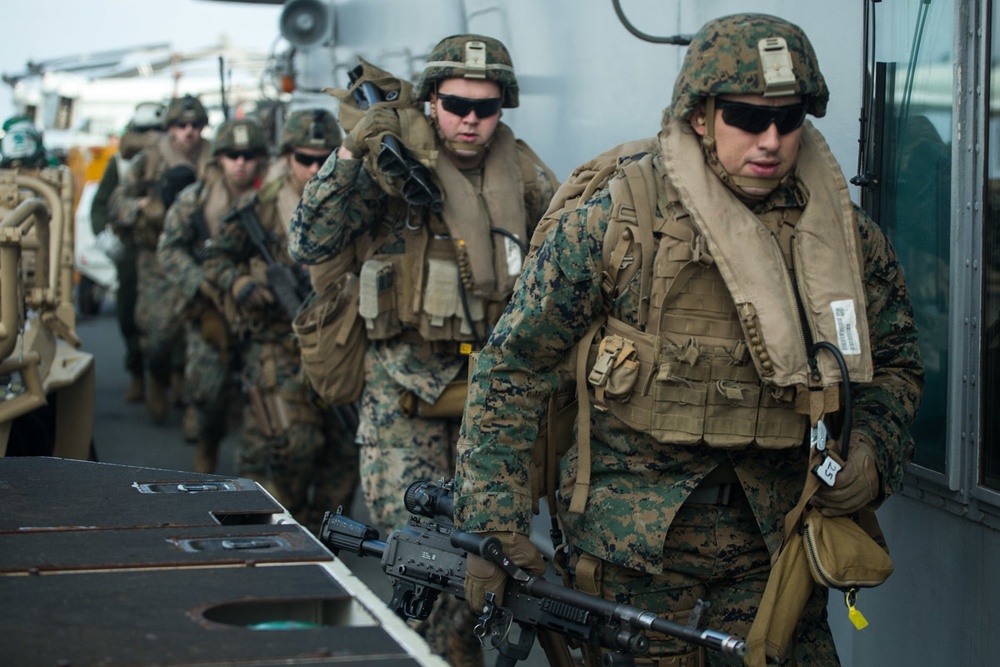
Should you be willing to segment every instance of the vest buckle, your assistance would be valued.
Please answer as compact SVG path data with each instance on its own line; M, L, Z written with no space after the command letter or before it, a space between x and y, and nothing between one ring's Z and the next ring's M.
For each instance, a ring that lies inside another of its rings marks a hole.
M593 386L598 387L602 386L607 382L608 376L613 367L613 364L620 350L620 346L616 345L612 343L603 347L588 377L588 382Z

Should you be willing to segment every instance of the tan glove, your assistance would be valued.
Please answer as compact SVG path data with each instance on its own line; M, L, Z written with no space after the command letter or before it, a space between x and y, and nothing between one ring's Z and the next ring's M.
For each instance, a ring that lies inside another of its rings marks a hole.
M198 294L219 310L222 311L222 296L219 289L217 288L207 280L202 280L198 288Z
M507 575L499 566L478 556L470 554L467 561L465 588L465 596L470 608L477 615L482 612L486 602L486 594L491 591L495 594L497 604L502 604ZM527 536L513 532L482 533L482 537L495 537L500 540L504 554L515 564L530 574L539 575L545 573L546 565L540 553Z
M235 279L232 285L231 291L238 305L243 308L252 309L262 309L274 302L274 298L269 289L265 286L259 283L252 277L248 275L242 275Z
M846 463L836 476L836 483L831 487L822 483L810 502L825 516L836 516L850 514L864 508L878 497L881 487L874 449L868 440L856 437L850 446Z
M200 324L200 334L203 340L224 354L228 353L229 341L229 335L227 326L224 319L219 311L211 307L206 307L201 315Z
M377 151L382 137L387 133L399 137L401 133L400 122L396 109L384 106L374 106L367 110L364 117L344 139L342 144L343 148L351 152L355 158L361 158L371 150Z

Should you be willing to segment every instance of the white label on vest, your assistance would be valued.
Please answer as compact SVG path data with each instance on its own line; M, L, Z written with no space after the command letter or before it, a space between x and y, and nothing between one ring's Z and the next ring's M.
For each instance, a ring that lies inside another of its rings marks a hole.
M832 301L831 306L837 330L838 346L843 355L861 355L861 348L857 328L856 312L853 300Z
M523 260L523 254L521 248L514 239L504 236L506 261L508 274L510 276L518 276L521 272Z

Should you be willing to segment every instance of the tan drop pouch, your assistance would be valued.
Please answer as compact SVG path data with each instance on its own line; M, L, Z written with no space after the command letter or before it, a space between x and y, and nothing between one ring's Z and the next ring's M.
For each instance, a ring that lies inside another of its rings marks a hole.
M364 385L364 358L368 343L364 321L359 316L359 279L354 273L345 273L328 287L321 295L312 294L292 323L293 330L299 341L303 370L315 390L324 401L331 405L351 403L360 398Z
M887 550L868 532L848 516L827 517L814 510L810 510L804 515L802 535L811 572L815 581L829 588L844 590L877 586L884 582L893 572L893 564Z
M468 381L453 381L447 385L438 400L433 403L428 403L409 390L402 395L399 402L402 413L407 417L436 418L454 418L463 416L468 390Z

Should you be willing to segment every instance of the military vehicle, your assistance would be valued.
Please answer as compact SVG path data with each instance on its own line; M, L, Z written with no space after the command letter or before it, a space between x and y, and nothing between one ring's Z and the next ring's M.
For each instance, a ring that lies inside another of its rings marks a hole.
M88 460L93 454L92 432L94 408L94 357L80 349L81 343L77 336L73 295L74 255L73 178L66 167L40 169L0 169L0 456L51 456Z

